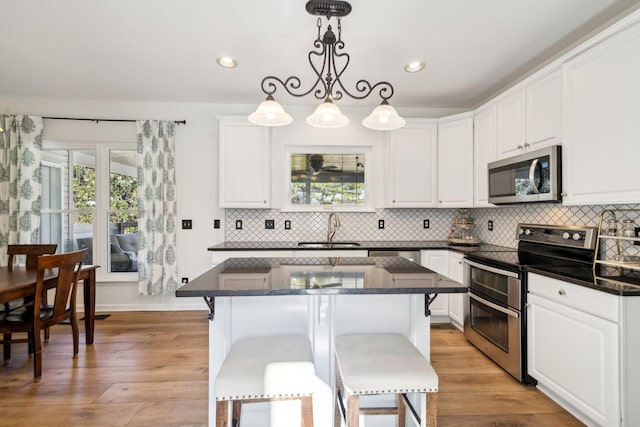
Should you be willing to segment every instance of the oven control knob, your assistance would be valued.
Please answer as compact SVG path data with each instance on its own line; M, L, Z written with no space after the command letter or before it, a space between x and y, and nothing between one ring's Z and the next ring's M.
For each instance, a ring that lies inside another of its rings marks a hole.
M569 232L565 232L562 234L562 238L566 240L570 239L571 237L570 233Z
M573 232L572 239L577 241L579 240L582 240L583 238L583 237L580 233L576 232L574 234Z
M519 229L519 233L520 235L524 234L524 229L522 228Z
M525 229L524 231L525 235L528 235L526 236L533 234L532 230L530 229Z

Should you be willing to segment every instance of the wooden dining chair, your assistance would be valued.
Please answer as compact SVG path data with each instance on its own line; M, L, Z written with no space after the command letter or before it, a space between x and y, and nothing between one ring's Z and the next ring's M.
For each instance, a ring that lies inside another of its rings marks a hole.
M25 264L27 269L36 269L38 264L38 257L42 255L48 255L55 254L57 248L57 244L9 244L7 248L8 260L8 268L10 271L13 267L15 262L15 258L20 255L25 255L26 259Z
M76 296L79 273L85 255L86 249L78 251L56 255L38 257L36 286L34 299L34 303L30 305L26 309L15 314L7 314L0 321L0 332L9 337L9 342L5 341L5 353L7 345L11 345L11 334L15 332L26 332L33 352L34 378L38 382L42 373L42 368L40 330L68 320L72 327L74 357L78 353L79 343L79 333L76 309ZM42 305L42 296L45 289L45 274L52 269L57 269L57 279L54 288L53 305Z
M7 248L8 260L8 269L12 270L18 256L25 256L25 267L30 270L37 269L38 256L55 254L57 248L57 244L9 244ZM4 310L5 314L13 310L22 309L27 304L31 303L34 299L25 299L10 301L5 304ZM49 338L49 327L44 332L46 342ZM47 304L47 294L43 295L43 302ZM23 342L26 340L19 340L13 342ZM5 353L5 361L7 359Z

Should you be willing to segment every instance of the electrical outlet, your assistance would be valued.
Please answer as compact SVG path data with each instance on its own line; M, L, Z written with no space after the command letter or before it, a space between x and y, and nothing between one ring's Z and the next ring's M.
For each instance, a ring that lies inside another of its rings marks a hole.
M378 228L380 229L384 229L385 227L385 221L383 219L379 219L381 220L378 220Z
M265 229L274 229L275 227L275 221L273 220L265 220Z
M493 225L494 227L493 220L488 220L487 227L488 231L493 231Z
M242 224L242 220L236 220L235 223L235 229L238 230L242 230L243 226Z
M182 222L182 229L192 229L192 220L188 219L183 219Z
M284 220L284 229L287 230L291 230L291 221L289 220Z
M428 219L424 219L423 222L423 228L425 229L429 229L430 227L430 220Z
M220 219L214 219L214 226L213 224L214 229L220 229L221 223L220 224Z
M181 280L182 283L185 284L189 282L189 281L188 277L182 277Z

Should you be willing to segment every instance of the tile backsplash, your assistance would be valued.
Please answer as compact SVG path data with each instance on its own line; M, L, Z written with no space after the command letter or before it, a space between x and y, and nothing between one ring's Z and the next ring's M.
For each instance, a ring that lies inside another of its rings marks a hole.
M334 240L340 241L423 240L446 240L454 217L458 214L458 209L380 209L370 213L339 213L341 227L337 230ZM516 248L517 243L515 239L517 223L523 222L558 225L576 225L597 226L600 214L604 209L625 208L640 209L640 204L632 205L615 205L564 206L557 204L528 204L491 208L476 208L467 210L475 219L476 226L475 233L483 242ZM322 241L326 239L327 226L329 213L325 212L283 212L279 210L245 209L227 209L225 221L225 241ZM265 229L265 220L274 220L275 229ZM487 224L489 220L493 221L493 231L487 231ZM237 220L242 221L242 229L236 229ZM384 220L384 229L379 229L379 220ZM290 229L285 229L285 220L290 222ZM424 228L424 220L429 220L429 228ZM633 217L636 222L640 227L639 217Z

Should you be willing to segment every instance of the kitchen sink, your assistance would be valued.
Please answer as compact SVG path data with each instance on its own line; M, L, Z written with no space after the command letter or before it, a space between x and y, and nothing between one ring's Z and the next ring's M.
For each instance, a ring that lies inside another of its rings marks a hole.
M330 248L334 249L339 248L345 248L358 247L361 245L356 242L334 242L330 243L326 242L300 242L296 245L299 247L308 248L317 248L326 249Z

